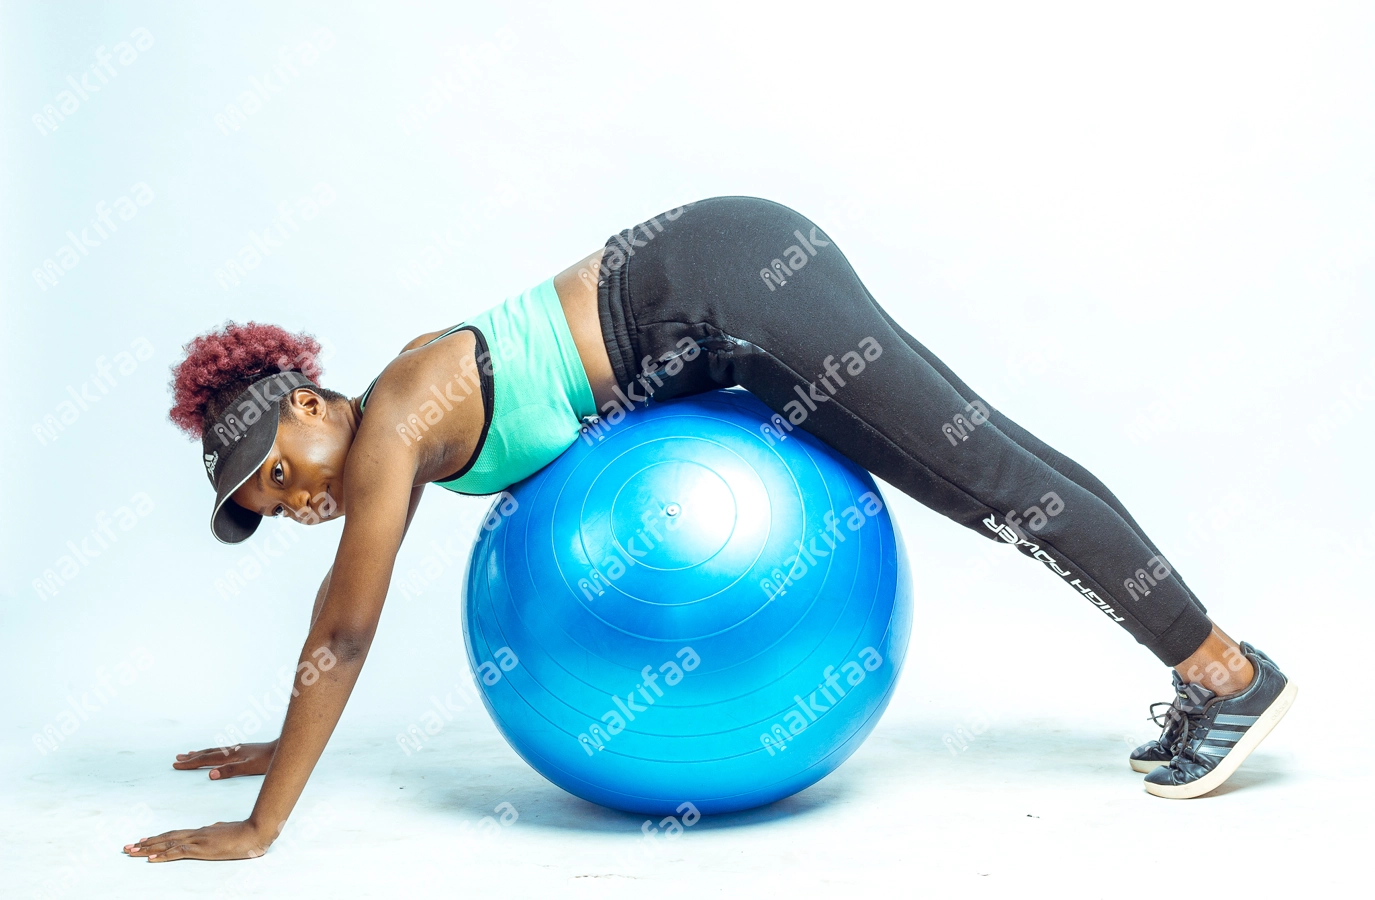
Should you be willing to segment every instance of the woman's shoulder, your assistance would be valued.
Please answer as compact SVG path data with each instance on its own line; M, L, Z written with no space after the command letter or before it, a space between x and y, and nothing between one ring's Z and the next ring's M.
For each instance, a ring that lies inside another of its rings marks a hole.
M419 335L409 342L399 351L398 356L412 350L417 349L433 341L445 333L442 329Z
M432 342L444 334L445 330L437 330L422 334L409 341L377 376L369 384L361 396L364 407L373 401L374 395L378 393L379 383L386 380L389 386L394 385L396 379L385 378L403 356L411 351L419 349ZM388 392L383 390L383 394Z
M471 336L465 331L450 335L451 340L435 341L454 330L448 329L422 334L406 344L369 385L361 396L366 408L397 403L408 407L431 397L429 386L436 378L442 378L455 369L456 360L473 349L464 344L472 342Z

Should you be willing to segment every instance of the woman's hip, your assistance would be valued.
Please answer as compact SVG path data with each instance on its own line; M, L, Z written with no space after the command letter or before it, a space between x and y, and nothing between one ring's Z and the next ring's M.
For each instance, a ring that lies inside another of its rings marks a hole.
M693 356L684 339L700 342L703 352L725 339L789 343L789 335L812 330L820 323L851 317L858 311L873 315L872 303L848 262L819 225L787 206L759 198L730 196L710 198L670 210L612 236L605 245L599 282L599 310L607 349L621 386L665 364L664 356ZM720 386L704 374L689 378L673 395Z

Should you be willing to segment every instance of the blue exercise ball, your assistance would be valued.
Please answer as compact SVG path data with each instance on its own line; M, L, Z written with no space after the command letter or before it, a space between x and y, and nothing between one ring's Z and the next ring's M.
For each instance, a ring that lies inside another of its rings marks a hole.
M486 707L509 744L535 769L565 791L606 807L647 814L720 813L760 806L801 791L841 765L873 729L890 699L904 661L911 624L911 586L903 543L872 476L742 391L735 388L659 403L589 428L562 456L497 499L474 546L465 580L464 629L468 655Z

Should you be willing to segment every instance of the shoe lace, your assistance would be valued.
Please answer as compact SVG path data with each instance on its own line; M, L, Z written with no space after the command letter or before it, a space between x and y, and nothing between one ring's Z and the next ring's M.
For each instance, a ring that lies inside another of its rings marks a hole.
M1181 709L1178 714L1179 724L1179 731L1171 743L1169 749L1173 758L1171 764L1183 757L1197 762L1197 758L1190 748L1195 728L1203 723L1204 715L1202 707L1196 707L1189 709Z
M1187 722L1188 718L1184 711L1182 698L1177 697L1172 701L1162 701L1151 704L1150 711L1150 720L1162 729L1162 740L1171 739L1171 750L1175 742L1175 734L1181 729L1187 730ZM1155 710L1160 707L1166 707L1162 713Z
M1178 758L1185 753L1190 742L1194 719L1186 714L1181 713L1179 729L1169 748L1172 757Z

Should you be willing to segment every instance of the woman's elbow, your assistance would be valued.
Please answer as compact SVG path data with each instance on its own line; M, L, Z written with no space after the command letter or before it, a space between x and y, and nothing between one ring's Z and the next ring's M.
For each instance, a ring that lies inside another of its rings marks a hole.
M328 633L321 649L333 656L338 663L347 664L361 662L366 656L373 638L373 632L356 629L338 629Z

